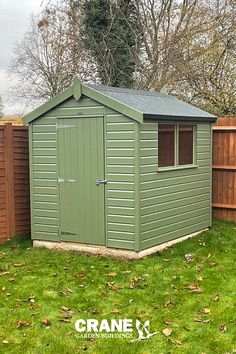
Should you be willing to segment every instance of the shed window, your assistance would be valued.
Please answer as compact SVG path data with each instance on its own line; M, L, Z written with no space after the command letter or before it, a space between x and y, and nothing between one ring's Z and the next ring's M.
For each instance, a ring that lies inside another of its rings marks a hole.
M159 155L158 153L159 160L159 166L161 167L170 166L174 166L175 162L175 125L159 124L158 146Z
M193 126L191 125L179 125L179 165L192 164L193 164Z
M159 167L176 167L184 165L194 165L194 133L195 129L194 125L183 124L158 124L158 163Z

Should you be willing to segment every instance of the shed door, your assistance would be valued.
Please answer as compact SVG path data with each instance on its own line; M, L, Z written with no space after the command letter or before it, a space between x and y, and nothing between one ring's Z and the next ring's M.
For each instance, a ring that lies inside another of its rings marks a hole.
M58 152L59 174L58 178L59 188L59 195L60 201L59 206L60 210L59 231L62 241L67 241L105 245L104 214L104 191L105 187L103 183L97 184L96 180L104 180L104 157L103 118L58 118Z

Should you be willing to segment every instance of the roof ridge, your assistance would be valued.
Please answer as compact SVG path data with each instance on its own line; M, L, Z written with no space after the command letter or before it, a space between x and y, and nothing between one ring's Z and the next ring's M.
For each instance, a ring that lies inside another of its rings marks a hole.
M167 94L156 91L137 90L135 89L123 88L111 86L107 86L95 84L86 83L85 85L89 86L89 87L103 91L118 92L124 93L129 92L133 94L147 96L151 96L165 98L176 98L173 96L171 96Z

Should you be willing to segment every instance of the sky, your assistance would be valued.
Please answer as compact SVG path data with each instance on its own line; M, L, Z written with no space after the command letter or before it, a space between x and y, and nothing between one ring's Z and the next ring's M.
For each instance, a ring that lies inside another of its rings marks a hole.
M9 94L9 88L14 84L10 80L7 73L7 69L10 63L11 58L13 55L12 51L15 45L16 41L20 41L23 37L30 23L31 15L38 12L45 1L43 0L0 0L0 95L2 96L4 105L4 114L14 114L23 112L24 106L19 102L11 102Z

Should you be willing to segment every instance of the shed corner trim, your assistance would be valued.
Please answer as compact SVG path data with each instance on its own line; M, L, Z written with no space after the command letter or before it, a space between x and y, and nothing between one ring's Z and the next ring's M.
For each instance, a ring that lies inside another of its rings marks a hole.
M105 94L100 92L95 89L90 87L85 84L82 84L82 94L91 98L106 106L119 112L140 123L143 123L143 113L127 105L112 98Z
M23 121L24 125L25 125L31 122L43 114L52 109L56 106L64 101L70 97L73 96L73 86L70 87L66 89L62 92L58 94L54 97L37 108L23 117Z

